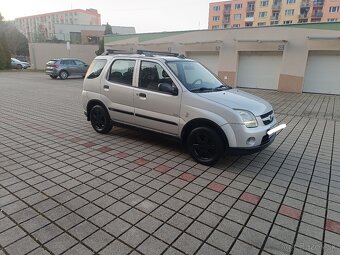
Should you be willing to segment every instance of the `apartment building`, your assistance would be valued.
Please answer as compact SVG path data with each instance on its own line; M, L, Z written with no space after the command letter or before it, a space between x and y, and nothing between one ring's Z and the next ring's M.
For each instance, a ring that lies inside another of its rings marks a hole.
M57 24L67 24L90 25L101 25L101 16L96 9L88 9L84 10L80 9L75 9L71 10L35 15L17 18L15 19L14 23L19 30L25 35L30 42L44 41L55 38L57 33L55 26Z
M215 2L209 3L209 29L218 29L253 26L263 26L285 24L317 22L331 22L340 21L340 0L230 0L232 1Z

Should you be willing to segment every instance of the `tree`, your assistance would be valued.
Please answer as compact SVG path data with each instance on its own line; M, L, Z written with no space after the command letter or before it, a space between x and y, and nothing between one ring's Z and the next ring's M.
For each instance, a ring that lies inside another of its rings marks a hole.
M0 70L3 69L9 69L11 66L11 60L10 62L11 55L9 50L8 49L7 42L5 36L3 32L1 32L0 35Z
M105 35L113 34L113 33L111 25L108 24L108 21L105 27L104 34Z
M100 41L99 39L99 48L96 52L95 50L96 55L100 55L104 53L105 49L104 44L104 39L103 37ZM104 38L106 34L107 35L113 34L112 28L111 25L110 26L108 22L107 23L105 26L104 34Z

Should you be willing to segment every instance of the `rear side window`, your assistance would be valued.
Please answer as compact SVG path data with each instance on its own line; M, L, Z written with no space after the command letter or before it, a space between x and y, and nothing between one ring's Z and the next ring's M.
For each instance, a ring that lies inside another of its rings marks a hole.
M108 79L110 82L123 84L126 85L132 85L133 76L135 64L136 60L115 60L111 66L109 75Z
M79 60L74 60L74 62L77 63L75 64L80 66L85 65L85 63Z
M101 73L103 69L106 64L107 60L103 59L95 59L93 61L88 69L87 75L87 79L93 79L98 77Z
M72 60L62 60L61 63L63 65L75 65L75 62Z

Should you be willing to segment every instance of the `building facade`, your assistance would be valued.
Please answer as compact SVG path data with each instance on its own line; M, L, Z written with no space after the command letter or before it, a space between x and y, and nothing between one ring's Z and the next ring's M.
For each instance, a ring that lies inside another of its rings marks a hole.
M73 9L64 11L49 13L36 15L16 18L14 22L19 31L25 35L30 42L37 42L55 39L57 32L55 28L55 24L67 24L90 25L101 25L101 16L96 9L88 9L84 10L80 9Z
M186 31L128 35L120 35L104 36L106 49L119 49L129 51L140 49L182 53L189 58L199 61L220 77L226 83L234 87L265 89L299 93L304 92L310 92L340 95L340 74L339 70L340 62L340 22L328 22L324 23L310 23L282 25L265 27L249 27L233 29Z
M230 0L232 1L214 2L209 4L209 29L220 29L251 26L263 26L315 22L333 22L340 21L340 0Z

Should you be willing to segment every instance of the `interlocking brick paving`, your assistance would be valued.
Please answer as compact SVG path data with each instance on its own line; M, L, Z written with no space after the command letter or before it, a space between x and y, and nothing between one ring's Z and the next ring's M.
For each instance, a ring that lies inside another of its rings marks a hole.
M277 137L274 143L263 151L247 156L228 155L213 167L206 167L193 161L177 140L159 134L133 129L114 127L107 136L96 133L84 116L80 98L82 79L52 80L41 72L0 72L0 254L199 254L340 254L340 144L340 95L298 94L264 90L244 89L269 101L274 107L278 121L289 125Z

